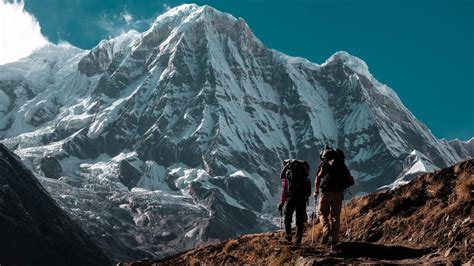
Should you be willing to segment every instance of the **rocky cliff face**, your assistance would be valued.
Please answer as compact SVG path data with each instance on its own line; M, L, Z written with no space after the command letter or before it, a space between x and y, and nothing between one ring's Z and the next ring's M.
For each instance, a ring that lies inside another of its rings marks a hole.
M448 142L456 151L462 157L468 158L471 157L471 158L474 157L474 138L472 138L468 141L461 141L456 139Z
M393 90L375 80L362 60L343 52L338 52L320 65L269 49L256 38L243 19L238 19L207 6L182 5L158 17L150 29L144 33L130 32L113 39L104 41L90 51L64 46L49 46L18 62L0 66L0 140L12 149L39 175L59 179L39 178L63 207L83 223L89 232L96 236L106 235L123 248L128 247L128 253L104 240L98 240L116 256L161 256L197 244L270 228L280 181L278 176L283 158L299 158L311 162L313 173L318 161L319 150L326 144L336 145L345 151L349 166L356 178L355 192L367 193L396 181L407 166L403 164L413 152L419 153L439 168L473 156L465 149L438 139L403 106ZM45 168L46 162L54 164L54 169ZM215 234L213 227L226 229Z
M109 265L110 262L103 252L90 238L53 200L34 176L21 162L19 158L7 149L4 145L0 144L0 234L3 238L0 242L0 263L7 265L36 265L40 264L55 265Z

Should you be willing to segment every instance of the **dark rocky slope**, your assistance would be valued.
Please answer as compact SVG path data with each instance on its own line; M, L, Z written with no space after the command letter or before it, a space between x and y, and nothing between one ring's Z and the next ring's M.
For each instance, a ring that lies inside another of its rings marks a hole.
M73 221L67 215L51 198L31 172L21 163L19 158L7 149L4 145L0 143L0 265L110 265L111 263L101 250L91 241L86 233Z

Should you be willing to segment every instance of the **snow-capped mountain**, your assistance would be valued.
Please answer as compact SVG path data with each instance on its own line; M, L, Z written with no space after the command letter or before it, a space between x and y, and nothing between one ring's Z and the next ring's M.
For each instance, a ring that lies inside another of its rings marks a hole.
M391 184L381 187L381 189L394 189L400 186L408 183L416 176L422 173L433 172L439 169L432 161L423 154L416 150L413 150L407 157L404 162L403 167L404 165L403 171L399 175L395 181Z
M313 169L317 167L319 150L326 144L332 144L345 151L349 166L356 179L355 192L369 192L395 181L404 170L404 162L413 150L419 151L435 167L441 168L473 155L449 142L439 140L405 108L393 90L374 79L363 61L345 52L338 52L320 65L270 49L257 39L243 19L238 19L207 6L181 5L159 16L148 31L141 33L132 31L110 40L105 40L88 52L74 47L52 45L44 47L27 58L0 67L0 140L20 155L60 204L83 224L96 241L108 250L110 256L121 260L143 256L161 256L198 244L270 228L280 182L279 173L283 158L298 158L309 160Z

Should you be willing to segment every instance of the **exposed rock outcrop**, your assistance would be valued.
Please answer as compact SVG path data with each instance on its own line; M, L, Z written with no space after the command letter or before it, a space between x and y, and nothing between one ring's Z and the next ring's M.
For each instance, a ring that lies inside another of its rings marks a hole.
M46 177L54 179L58 179L61 175L62 169L60 162L54 157L44 157L41 161L40 165L41 169Z

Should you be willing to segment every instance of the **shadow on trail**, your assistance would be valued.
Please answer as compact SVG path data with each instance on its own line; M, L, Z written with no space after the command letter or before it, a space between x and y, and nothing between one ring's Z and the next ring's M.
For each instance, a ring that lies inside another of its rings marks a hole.
M333 251L335 256L340 257L365 258L370 258L388 260L399 260L417 258L422 256L426 254L432 250L428 249L416 249L402 246L394 245L386 245L376 244L364 242L344 242L338 244L334 246Z

